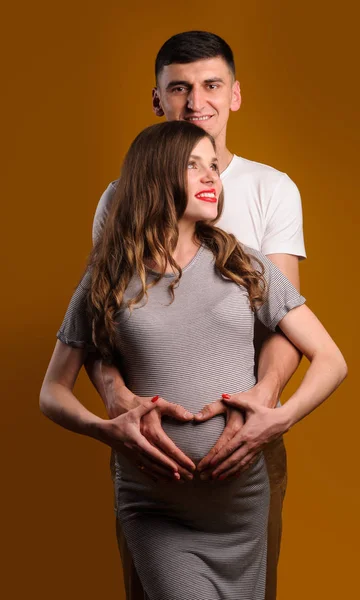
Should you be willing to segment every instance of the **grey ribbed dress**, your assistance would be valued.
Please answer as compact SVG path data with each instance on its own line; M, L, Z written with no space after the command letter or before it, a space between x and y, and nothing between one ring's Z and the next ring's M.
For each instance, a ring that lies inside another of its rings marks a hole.
M269 488L265 464L262 456L248 471L234 481L202 482L197 478L182 485L154 483L119 453L115 458L115 484L116 510L148 600L263 600L265 591L266 547ZM233 393L247 390L255 384L253 335L254 319L258 318L272 331L288 311L304 303L304 299L273 264L256 250L244 248L264 264L268 290L268 299L255 314L251 311L246 290L220 275L214 264L214 258L210 250L202 245L196 255L184 269L173 303L169 304L168 284L172 275L167 275L154 287L150 289L147 303L143 302L130 313L126 308L119 311L117 346L127 387L140 396L160 395L169 401L180 404L195 414L206 404L220 398L222 393ZM225 423L223 416L199 424L178 422L164 417L163 428L179 447L196 462L206 455L222 433ZM91 332L84 308L84 299L89 276L87 273L74 294L57 336L63 343L78 347L91 346ZM127 288L125 300L135 295L140 283L134 277Z

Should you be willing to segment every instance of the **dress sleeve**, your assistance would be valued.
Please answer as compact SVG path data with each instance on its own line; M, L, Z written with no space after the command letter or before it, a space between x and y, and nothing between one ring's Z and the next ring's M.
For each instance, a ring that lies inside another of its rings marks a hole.
M77 348L85 348L90 352L97 351L92 341L92 335L91 324L87 314L86 305L86 298L90 285L90 272L87 271L77 287L71 299L61 326L57 334L58 339L65 344Z
M92 237L93 243L94 245L101 233L113 199L116 191L118 180L111 182L102 195L97 206L94 217L92 231Z
M255 257L253 264L254 268L259 269L258 259L264 267L264 275L267 285L267 292L265 301L256 311L256 317L270 330L275 331L278 324L289 311L305 303L306 299L301 295L274 263L265 256L256 250L245 246L244 249L250 256Z
M266 225L263 238L261 245L261 252L266 255L274 253L280 253L291 254L302 258L306 258L303 233L303 223L301 197L298 189L294 182L284 173L283 173L273 192L266 210Z

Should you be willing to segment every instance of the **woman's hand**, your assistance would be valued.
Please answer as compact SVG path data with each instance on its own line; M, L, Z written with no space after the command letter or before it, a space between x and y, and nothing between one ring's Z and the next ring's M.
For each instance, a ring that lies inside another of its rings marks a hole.
M276 409L269 408L263 405L254 387L249 391L231 395L223 394L222 399L206 406L202 411L195 416L195 420L207 420L218 414L225 413L227 417L227 424L222 434L216 444L200 462L198 466L202 479L223 479L239 475L253 464L261 451L266 444L281 436L288 428L282 416L282 412L278 413Z
M108 445L114 450L133 458L132 453L148 455L153 460L163 465L168 475L176 479L180 478L176 463L164 455L157 449L149 443L147 439L143 436L140 430L141 419L146 415L154 411L156 406L157 396L152 399L146 399L136 407L121 415L109 420L102 420L96 423L94 437L100 441ZM126 452L125 447L132 451L131 453Z
M217 442L205 457L200 462L197 467L200 472L201 470L201 479L205 480L212 478L213 472L215 467L210 462L216 457L217 457L222 449L230 447L234 439L240 432L244 424L244 418L241 412L237 409L230 406L226 406L222 400L218 400L207 405L198 413L194 417L195 422L203 422L208 420L219 414L225 414L226 424L224 430Z
M196 467L192 460L183 453L163 430L161 420L164 415L183 422L188 422L193 420L193 414L186 410L181 406L167 401L162 398L158 398L155 410L145 414L141 421L140 430L145 439L164 456L172 459L172 463L175 463L179 474L182 479L193 480L193 472ZM141 467L144 467L144 471L151 476L162 479L169 479L169 472L156 462L154 462L153 458L145 455L140 458ZM136 400L143 400L136 396Z
M243 392L234 395L223 394L223 402L227 405L242 411L245 415L245 423L239 432L211 458L205 468L213 470L212 477L220 480L233 476L237 476L250 467L257 459L259 454L266 444L275 440L288 431L289 425L281 408L269 408L258 403L251 401L251 392Z
M181 421L186 422L193 420L193 415L180 406L169 402L156 396L152 399L134 396L132 400L133 405L138 404L137 408L132 409L125 413L101 424L100 436L96 437L116 450L124 454L146 474L155 479L174 480L186 479L193 479L192 471L196 470L194 464L174 443L166 434L163 429L161 423L162 416L166 415Z

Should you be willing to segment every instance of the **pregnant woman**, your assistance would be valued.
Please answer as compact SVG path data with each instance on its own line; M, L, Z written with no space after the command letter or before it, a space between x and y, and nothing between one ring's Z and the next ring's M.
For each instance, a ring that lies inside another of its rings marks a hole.
M284 406L270 410L275 439L324 401L346 376L346 366L341 353L312 312L304 304L304 299L273 264L258 252L245 247L213 224L221 213L223 199L213 140L205 131L187 122L166 122L146 129L135 139L125 159L118 188L104 230L91 255L87 269L70 302L42 388L40 399L41 410L59 425L106 443L115 451L114 479L117 517L123 529L148 600L263 600L265 584L266 540L269 491L267 473L262 454L240 477L202 481L195 467L214 445L225 427L223 414L203 423L193 419L210 398L231 402L231 395L250 389L255 384L253 336L254 320L259 319L273 331L278 325L295 346L312 361L302 384ZM88 352L99 351L105 360L119 362L127 387L142 400L142 405L114 419L104 420L89 412L71 392ZM194 475L183 479L175 466L141 435L141 415L167 405L162 427L186 456ZM155 482L132 463L126 448L140 448L172 472L179 485ZM183 422L171 418L172 407Z

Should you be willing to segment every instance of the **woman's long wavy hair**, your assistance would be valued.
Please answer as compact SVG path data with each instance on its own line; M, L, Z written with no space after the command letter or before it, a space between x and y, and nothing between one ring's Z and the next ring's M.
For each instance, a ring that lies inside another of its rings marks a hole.
M92 325L93 341L105 360L111 360L116 346L117 313L124 304L124 293L131 279L136 275L140 282L140 292L126 303L130 308L147 298L147 291L162 278L169 264L175 273L169 284L170 302L174 297L174 290L182 275L181 268L172 257L178 241L178 221L184 214L187 204L187 173L190 154L201 139L207 137L215 148L215 143L212 137L202 129L193 124L183 121L171 121L148 127L139 134L131 145L123 164L120 178L104 228L95 245L89 259L91 279L87 305ZM219 197L217 219L196 222L196 238L199 243L207 246L214 255L216 268L225 277L246 288L252 309L264 300L265 286L261 262L257 270L234 236L219 229L214 224L221 214L223 206L223 192ZM149 277L147 265L152 263L158 265L158 275Z

